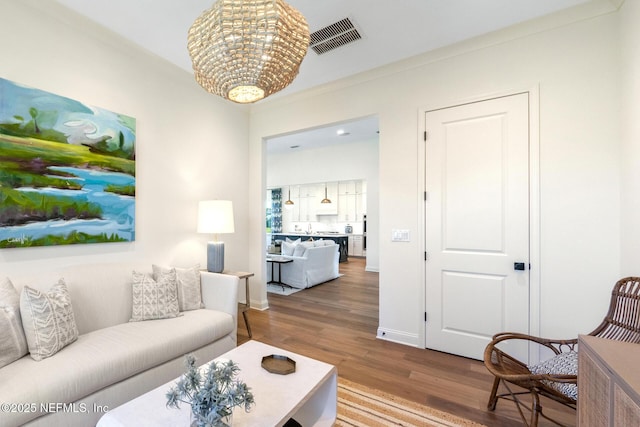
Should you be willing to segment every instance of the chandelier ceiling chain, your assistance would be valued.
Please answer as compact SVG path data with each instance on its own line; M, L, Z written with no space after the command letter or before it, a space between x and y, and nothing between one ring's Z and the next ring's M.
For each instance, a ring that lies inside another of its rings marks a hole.
M309 29L305 18L295 9L281 0L218 0L210 9L205 11L195 20L188 33L188 50L192 60L195 79L207 91L238 103L251 103L264 98L283 89L291 83L298 74L300 65L307 52L310 40Z

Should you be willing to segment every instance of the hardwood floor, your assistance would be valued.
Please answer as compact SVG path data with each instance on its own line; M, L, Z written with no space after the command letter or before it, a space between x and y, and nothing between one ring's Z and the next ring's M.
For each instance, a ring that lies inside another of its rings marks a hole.
M523 425L512 402L499 401L495 411L487 411L486 406L493 378L486 370L482 362L426 349L420 349L377 339L376 332L378 325L378 274L364 271L364 260L351 258L348 263L340 263L340 272L345 275L337 279L288 296L268 294L270 309L264 311L252 310L248 313L253 335L253 339L326 362L337 366L340 377L476 421L491 427L518 426ZM544 411L569 426L575 426L575 411L543 399ZM238 316L238 344L249 340L242 316ZM540 426L554 425L542 420Z

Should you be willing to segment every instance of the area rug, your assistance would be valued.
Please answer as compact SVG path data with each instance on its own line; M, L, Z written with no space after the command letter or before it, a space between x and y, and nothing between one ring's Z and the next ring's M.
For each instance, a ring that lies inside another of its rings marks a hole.
M268 284L267 287L267 292L270 293L286 296L290 295L303 290L304 289L295 288L291 288L286 286L283 288L282 286L275 284Z
M337 419L334 425L339 427L348 426L366 427L391 426L418 427L483 427L483 425L413 402L339 378L338 383L338 400Z

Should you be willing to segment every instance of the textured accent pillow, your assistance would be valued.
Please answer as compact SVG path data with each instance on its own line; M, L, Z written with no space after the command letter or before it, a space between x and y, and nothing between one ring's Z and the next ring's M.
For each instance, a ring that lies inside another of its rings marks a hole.
M175 267L176 276L176 283L179 311L188 311L203 308L201 293L200 276L200 265L196 264L193 268L181 268ZM169 272L172 267L165 267L156 265L152 265L154 279L158 280L159 276L163 273Z
M20 310L25 334L30 354L34 360L39 361L53 355L69 344L77 340L78 333L70 297L64 280L60 279L47 293L25 286L22 291L20 302Z
M0 283L0 368L9 364L19 359L28 353L28 347L22 324L20 313L20 296L9 279L5 278Z
M133 271L132 294L132 316L130 321L140 321L156 319L172 318L180 315L176 286L176 273L175 268L160 274L156 282L151 275Z
M577 375L578 369L578 354L574 351L570 351L565 353L561 353L551 358L533 366L529 366L529 370L534 374L547 374L570 375ZM543 381L548 385L566 396L577 400L578 391L576 383L565 383L550 381Z

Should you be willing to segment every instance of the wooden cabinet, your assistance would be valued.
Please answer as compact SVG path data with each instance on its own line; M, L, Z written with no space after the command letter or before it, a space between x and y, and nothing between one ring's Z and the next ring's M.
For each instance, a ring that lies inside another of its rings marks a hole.
M636 367L640 358L640 344L628 343L588 336L579 336L578 400L578 425L586 427L615 426L640 426L640 370Z

